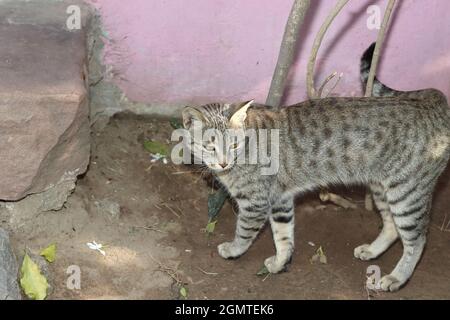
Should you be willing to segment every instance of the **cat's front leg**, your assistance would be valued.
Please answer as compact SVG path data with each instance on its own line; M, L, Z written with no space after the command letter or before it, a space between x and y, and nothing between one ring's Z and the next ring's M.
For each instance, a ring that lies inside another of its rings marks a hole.
M278 273L285 270L287 265L291 260L292 255L294 248L294 199L292 195L284 195L273 204L270 216L270 222L276 249L276 255L266 259L264 263L269 272L274 273Z
M239 211L234 241L230 242L226 242L219 245L218 250L220 256L226 259L233 259L237 258L246 252L251 245L266 222L270 208L268 201L264 200L256 201L251 201L244 199L236 199L239 207Z

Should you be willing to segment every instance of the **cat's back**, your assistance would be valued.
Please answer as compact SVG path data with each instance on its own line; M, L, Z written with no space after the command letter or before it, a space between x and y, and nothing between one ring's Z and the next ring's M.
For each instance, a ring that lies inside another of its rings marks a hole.
M281 141L285 150L285 161L291 169L297 167L302 168L301 174L315 177L326 172L325 176L336 177L335 181L350 181L350 176L359 176L368 178L376 172L386 172L386 166L401 167L406 162L417 163L426 161L429 166L446 162L450 153L450 113L445 97L428 91L427 96L419 97L335 98L320 99L307 101L300 104L288 107L280 111Z
M394 133L406 132L410 130L421 130L429 134L450 134L450 110L445 96L438 90L431 89L412 96L367 98L355 97L344 97L309 100L295 105L286 107L281 110L281 125L290 132L297 132L302 135L312 134L317 131L321 131L325 138L331 138L333 131L352 133L353 132L384 130L394 130Z

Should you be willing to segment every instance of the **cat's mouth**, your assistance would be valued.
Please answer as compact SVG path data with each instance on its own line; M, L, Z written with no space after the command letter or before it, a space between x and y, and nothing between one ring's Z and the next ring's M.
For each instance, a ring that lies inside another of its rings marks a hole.
M213 171L217 173L219 173L227 171L231 169L233 165L231 164L209 164L208 167Z

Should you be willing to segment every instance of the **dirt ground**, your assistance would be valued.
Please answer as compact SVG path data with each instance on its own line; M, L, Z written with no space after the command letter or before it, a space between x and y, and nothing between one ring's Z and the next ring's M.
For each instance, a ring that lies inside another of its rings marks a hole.
M217 245L233 238L236 217L231 204L227 203L221 213L213 234L208 237L204 231L207 221L207 198L212 188L193 167L159 163L152 164L149 154L143 147L143 141L147 139L168 143L172 129L168 121L148 119L122 114L114 117L103 131L92 134L93 142L91 163L88 172L79 180L76 190L61 211L43 213L11 235L17 255L21 258L25 248L36 253L51 243L56 243L58 248L56 261L48 267L53 289L48 299L180 299L180 285L186 287L188 299L450 299L450 231L439 230L442 224L450 219L449 205L450 195L449 172L442 177L435 199L427 248L410 283L397 293L380 293L367 291L365 287L366 270L369 265L379 265L383 274L389 273L401 256L401 244L397 243L381 257L371 262L363 262L353 258L353 248L374 239L382 224L377 214L363 210L363 192L357 189L337 190L358 204L359 210L345 210L330 204L321 204L316 193L300 199L296 208L296 251L287 273L262 277L256 275L263 265L263 260L275 253L270 229L266 228L248 252L238 260L226 261L219 257L216 250ZM81 290L67 289L67 268L72 265L80 266L81 273ZM327 256L327 264L313 264L309 261L320 245ZM94 241L105 245L106 256L88 248L86 243ZM0 226L7 228L4 222Z

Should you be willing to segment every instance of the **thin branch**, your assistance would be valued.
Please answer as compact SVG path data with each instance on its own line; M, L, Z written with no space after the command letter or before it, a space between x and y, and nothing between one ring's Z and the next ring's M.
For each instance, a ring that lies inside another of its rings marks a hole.
M164 264L157 260L150 254L149 253L149 257L158 265L158 271L165 273L169 276L175 281L176 285L181 286L185 283L182 278L178 269L178 266L174 267L171 267Z
M337 74L337 72L336 71L331 74L324 80L322 84L319 88L318 93L318 97L322 97L323 95L323 91L325 87Z
M330 89L325 96L326 97L327 97L332 93L339 83L343 76L343 73L340 73L338 77L335 82L335 83Z
M371 63L371 67L369 72L368 79L365 92L365 97L371 97L372 95L375 76L379 60L380 52L384 42L390 20L396 0L389 0L378 35ZM366 210L371 211L374 209L372 196L371 196L370 192L366 192L365 201L365 206Z
M310 0L295 0L290 13L285 29L282 42L280 49L276 67L273 76L268 95L266 100L266 104L275 107L279 107L282 99L289 70L294 60L297 41L299 36L300 28L303 23L307 11L310 5Z
M317 34L314 41L307 68L307 90L309 99L319 98L319 97L314 87L314 71L317 54L321 44L326 32L336 16L337 16L343 7L347 4L349 0L339 0L336 5L327 17L325 21L322 25Z
M378 64L380 53L381 48L383 44L385 38L389 23L392 13L396 0L389 0L384 16L382 24L379 31L378 36L375 47L370 70L366 87L365 96L370 98L372 95L373 87L375 75Z
M197 267L197 269L206 275L214 275L212 276L218 275L218 273L212 272L208 272L204 270L199 267Z

